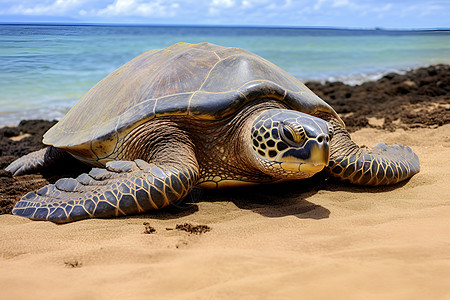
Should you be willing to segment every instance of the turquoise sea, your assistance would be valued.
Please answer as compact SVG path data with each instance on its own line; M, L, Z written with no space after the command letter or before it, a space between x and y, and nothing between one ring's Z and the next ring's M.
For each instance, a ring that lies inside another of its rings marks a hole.
M390 71L403 71L417 67L440 63L450 63L450 31L404 31L286 28L193 27L167 26L27 25L0 25L0 126L17 124L22 119L60 119L76 101L96 83L112 71L144 51L155 48L162 48L180 41L195 43L207 41L221 45L240 47L253 52L273 62L301 80L342 81L352 84L357 84L367 80L376 79Z

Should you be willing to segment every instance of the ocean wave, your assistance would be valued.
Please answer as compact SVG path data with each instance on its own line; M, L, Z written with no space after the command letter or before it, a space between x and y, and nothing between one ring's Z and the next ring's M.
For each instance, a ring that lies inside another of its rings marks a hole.
M24 108L19 110L4 112L0 112L0 127L11 126L17 126L21 120L39 119L52 121L53 120L59 120L69 111L70 107L61 105L61 106L46 107L38 108Z
M341 82L345 84L353 86L362 84L366 82L378 80L384 76L390 73L405 74L406 72L419 67L426 67L425 65L423 66L419 66L412 68L392 68L378 71L366 72L356 72L332 74L327 74L327 73L305 77L303 78L299 76L297 77L303 82L309 82L313 81L315 82L319 82L323 84L327 82Z

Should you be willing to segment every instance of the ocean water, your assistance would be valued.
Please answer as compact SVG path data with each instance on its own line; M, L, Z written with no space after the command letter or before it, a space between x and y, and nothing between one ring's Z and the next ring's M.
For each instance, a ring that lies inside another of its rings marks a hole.
M357 84L367 80L377 79L387 72L398 71L439 63L450 63L450 31L401 31L367 30L276 28L200 27L156 26L84 26L62 25L0 25L0 126L17 124L21 119L59 119L94 85L109 73L144 51L155 48L162 48L180 41L195 43L206 41L220 45L240 47L253 52L271 61L301 80L342 81L352 84Z

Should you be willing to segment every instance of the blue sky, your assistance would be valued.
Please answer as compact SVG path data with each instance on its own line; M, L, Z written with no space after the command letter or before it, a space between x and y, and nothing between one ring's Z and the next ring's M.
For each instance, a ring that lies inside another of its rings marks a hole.
M309 1L301 0L0 0L0 22L59 22L82 23L116 23L149 24L215 25L288 26L364 28L372 28L377 27L399 29L424 28L450 28L450 0L402 0L398 1L382 0L313 0Z

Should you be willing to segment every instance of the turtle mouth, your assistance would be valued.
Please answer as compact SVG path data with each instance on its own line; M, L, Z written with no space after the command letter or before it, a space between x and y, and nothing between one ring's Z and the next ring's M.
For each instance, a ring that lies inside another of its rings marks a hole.
M282 162L278 164L281 168L288 171L306 173L317 173L323 170L327 165L328 164L322 163L310 163L290 162Z
M323 170L327 165L328 164L320 163L316 163L312 164L302 164L300 167L300 171L306 173L317 173Z
M289 151L289 155L283 154L280 161L278 162L279 166L283 169L289 171L304 173L317 173L323 170L329 163L329 147L327 143L323 145L314 145L311 147L311 151L308 158L303 160L299 154L299 157L296 157L297 151L293 149ZM299 153L302 154L302 152Z

